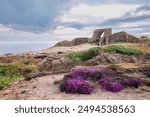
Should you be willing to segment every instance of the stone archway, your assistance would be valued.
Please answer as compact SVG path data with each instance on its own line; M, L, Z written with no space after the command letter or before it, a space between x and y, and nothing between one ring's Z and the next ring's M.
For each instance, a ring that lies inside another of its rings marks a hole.
M112 35L112 29L110 28L107 28L103 29L99 29L95 30L93 35L91 39L92 42L99 42L99 45L104 45L109 43L110 36Z

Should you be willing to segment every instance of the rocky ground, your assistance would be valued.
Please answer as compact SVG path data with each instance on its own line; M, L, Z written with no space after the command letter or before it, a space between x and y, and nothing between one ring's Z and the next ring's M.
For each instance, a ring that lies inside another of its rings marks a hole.
M10 63L14 61L18 61L21 60L25 62L37 64L39 68L39 72L38 70L37 73L32 73L28 75L25 78L15 82L15 83L11 84L0 91L0 99L50 99L54 100L61 99L91 99L95 100L102 99L150 99L150 63L150 55L141 55L143 56L137 55L126 55L115 53L110 53L102 51L101 51L95 56L91 59L86 61L79 64L76 64L72 61L64 56L64 54L69 52L76 51L81 51L86 50L93 47L97 47L97 45L89 44L83 44L81 45L69 47L55 47L42 50L38 52L33 52L25 53L18 55L9 55L1 56L0 58L0 62L3 63ZM56 82L61 80L65 74L75 67L76 66L97 66L112 67L119 71L118 72L122 72L124 76L128 77L129 76L136 76L144 78L144 80L147 84L147 86L142 86L138 89L132 88L125 89L117 94L105 91L99 88L100 89L95 89L94 93L90 95L85 95L71 94L61 93L59 89L59 84L55 84ZM127 46L130 46L130 44L127 44ZM132 45L136 46L136 44L132 44Z

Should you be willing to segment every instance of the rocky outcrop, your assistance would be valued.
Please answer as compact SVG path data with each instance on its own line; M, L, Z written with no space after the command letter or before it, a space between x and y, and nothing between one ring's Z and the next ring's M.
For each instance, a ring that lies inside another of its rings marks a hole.
M111 53L103 52L105 53L101 52L98 54L98 55L89 60L84 63L84 65L88 66L103 65L110 64L114 64L129 63L149 63L150 58L149 57L148 55L144 56L134 55L125 55L117 53Z
M71 41L66 41L68 40L62 41L60 42L55 45L56 46L67 46L65 47L70 46L74 46L82 44L87 43L89 42L89 38L85 37L80 37L76 38Z
M69 41L65 40L63 41L62 41L56 44L55 46L73 46L72 41Z
M42 71L40 72L45 71L51 71L52 73L65 72L66 72L71 69L74 65L72 61L68 58L64 56L56 54L51 56L50 56L44 59L40 62L38 64L39 71Z
M111 35L109 41L110 39L110 43L119 42L124 42L133 43L137 43L139 40L140 39L132 35L125 32L118 32L120 33L115 33Z
M141 39L150 38L148 36L142 36L140 37Z
M72 42L74 46L82 44L87 43L89 42L89 38L85 37L80 37L78 38L74 38L76 39L72 40Z

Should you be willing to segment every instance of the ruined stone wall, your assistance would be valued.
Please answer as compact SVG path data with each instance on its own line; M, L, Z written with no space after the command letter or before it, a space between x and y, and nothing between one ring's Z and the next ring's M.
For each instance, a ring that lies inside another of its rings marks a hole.
M109 43L109 39L112 34L112 29L110 28L106 28L104 29L99 29L95 30L91 39L91 42L98 42L100 39L102 33L105 32L105 43L104 41L105 44Z
M82 44L87 43L89 42L89 38L85 37L78 37L80 38L76 38L71 41L66 41L68 40L62 41L60 42L55 45L56 46L74 46Z
M63 41L56 44L55 46L74 46L86 43L93 43L98 42L100 46L101 45L105 45L110 43L121 42L135 43L139 41L139 38L136 37L132 35L125 32L121 32L112 34L112 29L110 28L105 28L103 29L96 29L94 32L92 37L91 38L85 37L80 37L76 38L71 41ZM104 37L101 37L101 36L103 33L104 31Z
M78 38L74 38L76 39L72 40L72 42L74 46L86 43L88 43L89 39L90 38L84 37L80 37Z

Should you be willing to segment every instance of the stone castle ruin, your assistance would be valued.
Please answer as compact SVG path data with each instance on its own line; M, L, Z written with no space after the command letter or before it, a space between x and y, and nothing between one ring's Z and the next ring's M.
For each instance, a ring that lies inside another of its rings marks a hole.
M112 35L112 29L110 28L106 28L104 29L99 29L95 30L91 39L91 42L99 42L99 45L104 45L109 43L110 36Z
M110 28L106 28L102 29L96 29L93 34L91 38L85 37L80 37L76 38L71 41L68 41L66 40L58 43L54 46L74 46L86 43L97 43L101 46L102 45L104 45L116 42L121 42L136 43L139 41L139 38L136 37L132 35L125 32L120 32L112 34L112 29Z

